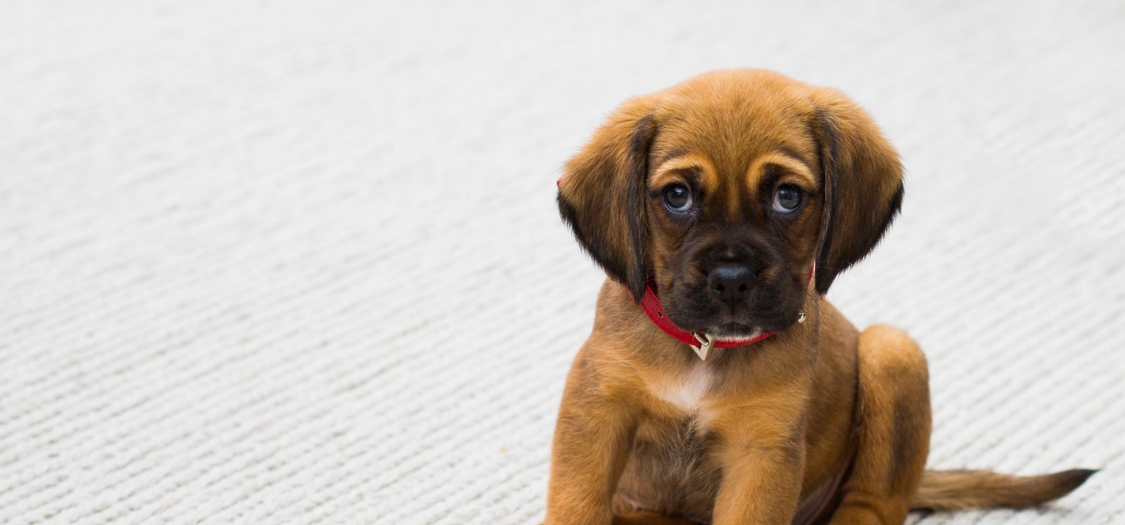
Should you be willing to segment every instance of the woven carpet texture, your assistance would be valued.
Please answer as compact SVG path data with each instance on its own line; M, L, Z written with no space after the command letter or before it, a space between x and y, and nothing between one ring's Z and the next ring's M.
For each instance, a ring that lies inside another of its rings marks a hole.
M12 0L0 12L0 523L490 524L535 525L543 516L551 439L566 370L592 326L594 298L604 275L584 256L558 218L553 197L561 166L620 101L717 68L760 67L845 91L869 110L901 153L908 173L903 213L873 256L840 277L828 297L859 327L882 321L910 331L930 357L935 420L931 467L987 467L1025 474L1078 467L1103 469L1073 495L1041 509L911 516L912 524L1125 523L1125 6L1120 2L402 2L85 2Z

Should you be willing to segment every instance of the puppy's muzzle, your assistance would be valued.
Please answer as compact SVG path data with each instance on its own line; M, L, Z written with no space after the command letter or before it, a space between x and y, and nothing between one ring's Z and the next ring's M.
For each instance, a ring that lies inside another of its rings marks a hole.
M757 275L746 265L726 263L717 265L708 272L707 279L707 286L717 299L729 305L732 309L747 299L751 291L757 285Z

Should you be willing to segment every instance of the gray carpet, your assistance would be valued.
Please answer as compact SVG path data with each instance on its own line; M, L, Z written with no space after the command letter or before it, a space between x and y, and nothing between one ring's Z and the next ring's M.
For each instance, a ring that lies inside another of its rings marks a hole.
M553 198L560 166L619 101L715 68L755 66L844 90L870 110L903 155L909 178L902 216L873 256L838 280L829 297L859 326L883 321L911 331L930 356L935 412L932 467L991 467L1025 474L1080 466L1104 469L1074 494L1044 509L911 517L928 524L1125 523L1125 104L1125 5L1119 2L739 3L348 3L180 2L6 2L0 21L0 523L535 524L542 516L554 419L568 362L591 329L593 299L603 276L581 253L556 216Z

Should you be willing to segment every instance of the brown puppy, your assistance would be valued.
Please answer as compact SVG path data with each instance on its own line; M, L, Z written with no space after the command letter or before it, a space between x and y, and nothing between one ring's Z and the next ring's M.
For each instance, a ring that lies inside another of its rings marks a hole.
M1058 498L1082 483L1093 471L1078 470L1037 477L1014 477L983 471L925 472L931 427L927 367L923 353L904 332L880 325L860 332L822 297L839 273L868 254L896 215L903 195L902 170L896 152L864 111L837 91L809 86L768 71L743 70L708 73L661 92L626 101L567 165L559 186L559 209L583 246L609 276L599 295L594 331L577 355L567 381L553 445L546 524L673 524L902 523L911 508L1023 507ZM706 359L656 325L666 316L678 328L719 343L775 332L774 336L740 348L714 348ZM665 308L651 318L637 304L649 287Z

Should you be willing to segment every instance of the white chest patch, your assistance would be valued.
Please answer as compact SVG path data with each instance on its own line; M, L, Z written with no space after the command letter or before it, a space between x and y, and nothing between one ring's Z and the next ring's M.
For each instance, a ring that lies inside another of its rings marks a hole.
M706 407L704 401L707 394L711 387L713 376L712 368L706 363L700 362L695 364L688 373L680 377L678 381L668 381L653 392L660 398L688 413L695 414L700 418L705 418Z

